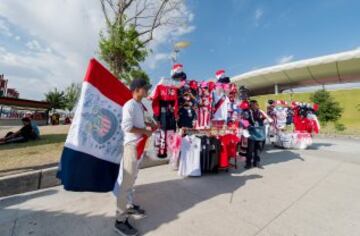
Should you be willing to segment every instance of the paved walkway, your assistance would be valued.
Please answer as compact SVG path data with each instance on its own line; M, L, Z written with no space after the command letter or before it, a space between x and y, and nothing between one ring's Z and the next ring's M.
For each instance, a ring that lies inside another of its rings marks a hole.
M303 151L270 150L263 154L264 169L235 170L217 175L183 179L178 177L167 165L142 170L137 183L137 199L148 212L148 218L135 220L138 229L145 235L169 235L174 236L199 235L260 235L299 235L337 235L360 235L360 147L359 141L325 139L317 140L312 149ZM15 235L66 235L117 235L112 231L115 203L111 194L76 193L64 191L59 187L16 196L0 200L0 236Z

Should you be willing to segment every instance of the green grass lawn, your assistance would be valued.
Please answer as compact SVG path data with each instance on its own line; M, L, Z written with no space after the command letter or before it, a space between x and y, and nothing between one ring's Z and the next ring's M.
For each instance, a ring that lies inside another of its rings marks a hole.
M339 122L346 126L346 130L340 132L335 130L334 125L335 124L329 123L326 127L322 127L321 133L330 134L334 133L348 135L360 135L360 89L355 89L351 90L345 90L329 91L336 101L345 109ZM310 102L310 97L311 93L296 93L292 94L266 95L254 97L254 99L257 99L262 109L266 109L266 104L269 99L278 100L282 99L287 101L291 101L293 100L303 102Z

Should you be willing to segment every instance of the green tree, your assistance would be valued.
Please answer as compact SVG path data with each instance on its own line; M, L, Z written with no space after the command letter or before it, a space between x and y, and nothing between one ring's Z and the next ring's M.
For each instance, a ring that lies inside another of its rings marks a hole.
M80 96L81 90L81 83L71 83L65 90L65 107L71 112L76 105L76 104Z
M342 114L343 110L344 109L340 106L339 102L335 101L334 99L329 92L323 89L321 89L312 94L310 98L312 102L313 102L319 105L319 109L317 112L320 122L325 125L329 122L337 122L340 118Z
M45 99L50 105L51 109L65 109L66 105L66 101L64 92L62 91L58 91L56 87L55 89L51 90L47 93L45 95Z
M100 53L101 58L109 65L110 69L119 79L128 84L132 79L132 75L137 74L142 74L145 78L149 78L144 71L140 68L140 63L143 62L148 54L148 51L143 43L139 39L139 35L135 28L133 27L126 29L120 24L108 25L107 35L105 36L102 32L100 35L100 39L99 43Z
M149 79L145 71L141 68L140 63L144 61L150 52L149 48L149 44L154 38L154 33L158 28L167 27L164 31L169 31L176 35L178 31L184 28L192 17L186 11L185 0L98 0L100 1L106 24L106 32L100 32L99 50L100 57L109 65L110 69L119 79L128 84L135 78L139 78Z

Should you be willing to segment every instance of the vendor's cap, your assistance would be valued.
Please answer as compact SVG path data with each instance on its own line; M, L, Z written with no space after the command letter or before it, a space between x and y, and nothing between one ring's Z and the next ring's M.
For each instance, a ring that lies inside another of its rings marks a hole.
M146 80L142 79L135 79L131 82L130 86L130 90L133 91L137 89L139 89L143 88L147 90L148 90L152 87Z
M22 121L25 122L30 122L31 121L30 118L26 117L22 118Z

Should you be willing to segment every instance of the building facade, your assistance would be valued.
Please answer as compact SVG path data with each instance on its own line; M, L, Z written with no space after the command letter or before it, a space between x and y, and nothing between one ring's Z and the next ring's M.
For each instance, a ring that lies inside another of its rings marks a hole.
M4 74L0 74L0 97L4 97L19 98L20 96L19 92L14 88L8 88L8 80L6 80Z

